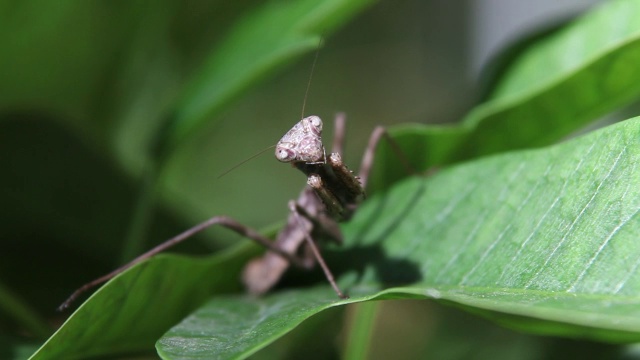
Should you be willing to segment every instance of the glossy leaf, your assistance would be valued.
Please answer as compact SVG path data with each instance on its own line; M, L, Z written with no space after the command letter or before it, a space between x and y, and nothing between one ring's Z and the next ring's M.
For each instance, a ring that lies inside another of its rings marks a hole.
M254 251L244 248L198 260L174 255L161 255L132 268L114 279L101 288L86 301L30 359L82 358L132 352L149 351L158 337L202 303L212 292L223 293L238 290L238 273Z
M587 337L609 341L638 341L640 337L640 244L637 240L640 229L640 188L634 185L640 181L640 119L633 119L551 148L495 156L445 170L429 178L412 178L394 187L387 193L370 199L344 228L347 241L345 248L328 252L333 269L341 273L339 283L350 293L350 300L339 300L328 286L277 293L260 300L240 296L216 297L165 335L157 345L165 359L194 359L210 357L244 358L293 328L306 318L328 307L350 302L390 298L430 298L449 301L469 307L524 330L546 334Z
M192 315L186 318L163 337L157 346L159 354L166 359L176 358L227 359L247 356L283 335L297 324L321 310L334 305L348 303L348 301L339 301L333 292L323 288L282 292L262 299L245 296L223 297L210 301Z
M544 145L552 143L585 126L594 119L614 110L638 97L640 86L634 79L640 78L640 71L633 65L640 57L640 23L634 20L640 13L640 3L625 1L608 2L579 18L561 30L532 46L519 57L503 77L490 101L477 108L466 117L463 124L476 129L456 156L467 158L469 153L474 156L493 153L510 149ZM498 135L502 131L509 131L509 136Z

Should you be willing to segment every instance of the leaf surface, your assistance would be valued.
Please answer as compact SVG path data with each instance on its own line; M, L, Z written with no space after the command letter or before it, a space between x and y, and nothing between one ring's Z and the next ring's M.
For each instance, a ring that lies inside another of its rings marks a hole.
M97 291L82 305L76 310L58 330L30 359L84 358L101 355L148 351L152 348L155 341L171 326L182 319L201 304L214 292L220 294L238 290L238 275L244 264L255 251L244 247L226 253L214 255L203 259L196 259L173 255L160 255L146 262L137 265L115 278Z

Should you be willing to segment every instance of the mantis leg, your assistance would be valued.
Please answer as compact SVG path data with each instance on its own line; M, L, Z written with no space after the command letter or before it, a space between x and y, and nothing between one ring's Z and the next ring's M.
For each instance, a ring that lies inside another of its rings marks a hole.
M240 223L234 219L226 216L216 216L205 221L160 244L148 251L137 257L128 263L103 276L96 279L84 285L78 289L63 303L59 306L58 310L64 310L79 296L86 291L107 281L128 269L128 268L186 240L198 233L214 225L220 225L257 242L273 252L284 258L291 263L297 266L304 267L308 267L301 259L292 254L288 253L275 245L271 240L263 236L256 231Z

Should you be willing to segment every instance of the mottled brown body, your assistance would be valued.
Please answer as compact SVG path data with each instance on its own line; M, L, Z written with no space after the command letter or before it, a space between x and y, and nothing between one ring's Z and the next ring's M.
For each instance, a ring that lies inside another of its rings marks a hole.
M303 257L305 264L311 267L318 260L329 281L340 297L345 297L333 279L331 272L324 262L319 251L313 242L320 237L327 237L341 244L342 238L337 222L347 220L365 196L364 189L358 178L344 164L339 153L335 152L327 156L321 137L323 124L320 118L315 115L303 119L284 135L276 146L275 155L278 160L290 163L306 175L308 187L303 190L297 201L290 203L291 213L285 226L276 238L274 245L292 255ZM256 294L264 293L276 283L289 266L289 262L277 254L267 253L263 257L255 259L248 264L243 274L243 280L249 292ZM339 115L336 121L336 133L344 132L344 116ZM336 138L342 139L341 133Z

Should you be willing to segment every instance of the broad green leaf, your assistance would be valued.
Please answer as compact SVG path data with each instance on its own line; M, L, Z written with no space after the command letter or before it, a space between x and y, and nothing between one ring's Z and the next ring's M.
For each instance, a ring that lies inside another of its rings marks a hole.
M238 93L276 69L291 61L296 57L319 46L321 37L330 34L333 30L373 1L369 0L298 0L291 2L270 2L258 7L237 23L221 44L212 53L201 71L195 75L179 104L172 125L171 142L179 142L188 134L193 132L211 118Z
M101 288L86 301L30 359L38 359L83 358L151 350L155 341L170 327L199 306L212 292L223 293L238 290L238 275L245 262L256 252L243 246L234 250L202 259L190 259L182 256L170 255L161 255L128 270Z
M640 59L640 3L635 1L608 1L523 51L511 68L504 72L493 98L472 110L458 126L442 127L409 125L398 128L394 133L400 143L407 143L406 149L409 154L418 154L412 163L428 166L440 166L458 161L508 150L549 145L584 127L599 117L613 111L637 98L640 94L640 67L636 66ZM380 150L382 160L375 173L387 184L400 173L396 156L384 150Z
M640 244L637 240L640 230L640 189L636 185L640 180L640 117L552 147L494 156L444 170L430 178L413 178L399 184L383 195L372 197L344 228L347 243L344 248L326 251L332 268L340 274L339 282L352 298L339 301L329 286L280 292L259 300L242 296L216 297L165 335L156 346L165 358L243 358L263 347L310 316L331 306L374 299L431 298L456 303L530 332L623 342L640 340Z
M341 304L345 304L350 301L339 300L333 292L323 287L313 289L285 291L260 299L246 295L215 298L173 328L160 339L157 345L158 352L163 359L183 358L188 359L220 359L245 358L283 335L305 319L326 308Z
M465 154L481 155L493 153L510 149L544 145L552 143L585 126L591 121L628 103L640 95L640 85L634 80L640 78L640 72L634 65L640 58L640 24L635 19L640 13L640 3L622 0L608 2L593 11L587 13L561 30L532 46L519 57L503 77L490 101L475 109L463 120L466 126L476 128L473 135L465 141L465 145L456 156L469 157ZM509 131L507 138L499 131Z

